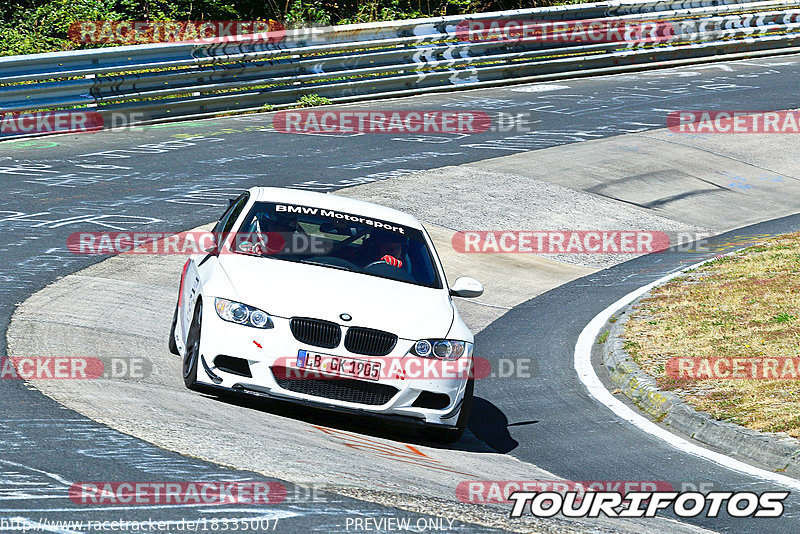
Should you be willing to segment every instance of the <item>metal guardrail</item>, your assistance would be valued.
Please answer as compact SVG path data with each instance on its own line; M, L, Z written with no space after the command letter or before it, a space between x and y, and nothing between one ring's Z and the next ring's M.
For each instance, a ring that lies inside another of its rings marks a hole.
M259 109L265 106L284 107L295 103L302 95L315 94L336 101L347 101L636 70L723 59L800 52L800 0L705 0L685 1L659 0L655 1L618 1L390 22L290 30L279 43L270 43L240 36L226 42L164 43L0 58L0 112L27 112L48 109L90 109L103 115L112 113L135 114L139 123ZM545 41L534 36L508 40L467 41L459 30L466 21L531 24L535 21L579 21L596 20L610 24L633 24L654 21L671 26L669 40L578 43L567 41Z

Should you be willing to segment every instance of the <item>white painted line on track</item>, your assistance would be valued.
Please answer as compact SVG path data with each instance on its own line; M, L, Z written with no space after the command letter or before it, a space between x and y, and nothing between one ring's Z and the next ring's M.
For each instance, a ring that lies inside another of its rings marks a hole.
M509 88L510 91L515 92L523 92L534 93L551 91L564 89L568 89L571 87L566 85L552 84L537 84L533 85L528 85L520 86Z
M612 395L599 379L591 363L591 352L596 338L610 317L621 308L657 286L715 259L711 258L669 274L624 296L606 308L592 319L582 331L575 346L574 359L574 367L582 383L586 386L590 395L610 409L614 414L645 432L666 442L678 450L713 462L736 472L779 484L800 491L800 480L756 467L728 456L705 448L678 436L659 426L635 411Z
M31 467L24 464L6 460L0 460L0 464L8 465L11 466L31 471L41 474L58 482L66 486L71 486L72 482L60 476L60 475Z

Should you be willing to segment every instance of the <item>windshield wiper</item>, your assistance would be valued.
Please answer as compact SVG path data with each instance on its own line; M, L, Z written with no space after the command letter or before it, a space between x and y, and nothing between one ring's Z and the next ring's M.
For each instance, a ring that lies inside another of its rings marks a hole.
M330 264L322 262L313 261L305 260L299 260L300 263L328 267L346 271L355 272L354 270L345 266L338 265L334 264Z

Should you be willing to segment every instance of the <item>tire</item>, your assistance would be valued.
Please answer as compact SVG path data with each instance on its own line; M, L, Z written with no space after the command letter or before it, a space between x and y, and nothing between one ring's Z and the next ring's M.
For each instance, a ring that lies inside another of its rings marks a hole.
M185 352L183 360L183 377L185 385L188 389L196 391L203 389L196 384L198 366L200 355L200 344L202 312L202 301L198 300L195 311L187 337Z
M474 396L474 378L469 378L466 386L462 404L455 427L445 427L434 429L427 429L425 434L427 438L434 442L446 444L453 444L459 441L467 429Z
M170 331L168 344L169 350L172 354L176 355L180 355L175 341L175 331L177 322L178 310L177 304L173 318Z

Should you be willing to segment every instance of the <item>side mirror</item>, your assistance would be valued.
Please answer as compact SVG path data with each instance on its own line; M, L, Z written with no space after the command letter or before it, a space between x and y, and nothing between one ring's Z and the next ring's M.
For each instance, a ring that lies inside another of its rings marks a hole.
M469 277L458 277L450 288L450 295L465 298L472 298L481 296L484 291L484 287L479 281Z
M204 245L210 245L203 252L210 255L218 256L220 252L219 247L218 239L218 235L216 232L212 232L209 239L209 243L204 243Z

